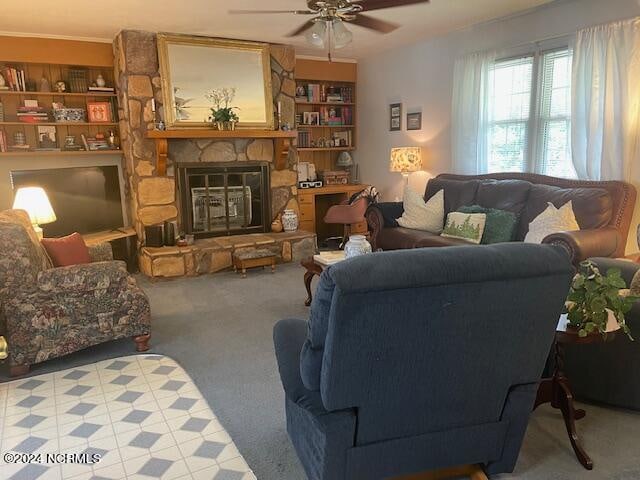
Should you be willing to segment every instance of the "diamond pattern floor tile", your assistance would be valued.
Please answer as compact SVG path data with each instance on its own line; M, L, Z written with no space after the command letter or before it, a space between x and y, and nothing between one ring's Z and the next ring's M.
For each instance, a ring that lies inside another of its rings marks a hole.
M41 465L6 465L0 461L0 477L12 480L107 480L134 479L147 480L155 478L166 480L256 480L254 475L186 372L172 359L158 355L138 355L109 360L0 385L0 411L6 411L0 422L0 442L2 450L23 453L82 453L101 457L101 461L93 464Z

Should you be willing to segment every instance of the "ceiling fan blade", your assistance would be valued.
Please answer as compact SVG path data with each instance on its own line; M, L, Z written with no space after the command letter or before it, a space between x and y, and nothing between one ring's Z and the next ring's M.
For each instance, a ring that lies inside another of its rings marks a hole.
M288 34L287 37L294 37L300 35L314 25L314 21L310 20L306 22L300 27L294 31Z
M307 15L314 15L318 13L310 10L229 10L228 13L231 14L285 14L290 13L288 14Z
M429 3L431 0L351 0L351 3L359 5L363 7L363 11L370 11L389 8L407 6L417 4L425 3Z
M395 24L365 15L357 14L354 20L349 21L349 23L353 24L382 33L389 33L399 28L399 26Z

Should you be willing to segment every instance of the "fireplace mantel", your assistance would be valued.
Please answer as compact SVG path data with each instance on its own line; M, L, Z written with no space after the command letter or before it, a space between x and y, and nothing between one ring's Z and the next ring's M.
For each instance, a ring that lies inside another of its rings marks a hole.
M174 129L170 130L152 130L147 132L147 138L155 140L156 146L156 162L157 174L160 176L166 176L166 168L168 152L168 140L173 139L272 139L274 142L274 160L276 169L282 169L286 164L286 157L291 140L297 137L297 131L262 130L250 129L241 129L230 131L224 131L209 129Z

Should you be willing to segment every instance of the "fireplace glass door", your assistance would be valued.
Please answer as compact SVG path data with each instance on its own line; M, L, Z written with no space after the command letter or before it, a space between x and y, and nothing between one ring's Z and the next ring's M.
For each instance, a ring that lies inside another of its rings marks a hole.
M197 167L181 167L179 175L183 215L182 221L186 231L200 237L266 232L270 221L268 166L259 165L227 166L219 166L203 167L199 163Z

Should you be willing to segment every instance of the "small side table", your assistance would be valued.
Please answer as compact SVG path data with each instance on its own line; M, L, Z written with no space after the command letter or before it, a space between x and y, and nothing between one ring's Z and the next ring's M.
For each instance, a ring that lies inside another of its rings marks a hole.
M578 333L567 329L566 315L562 315L556 333L554 345L554 358L555 362L553 375L541 381L538 391L534 409L543 404L550 403L552 407L561 410L571 445L580 463L588 470L593 470L593 462L582 446L577 433L575 422L585 417L586 413L584 410L575 408L574 400L569 381L564 372L564 346L568 344L576 344L581 345L608 342L615 338L617 331L608 332L605 337L599 333L590 334L586 337L579 337Z
M311 284L314 276L320 276L325 268L341 261L345 259L344 252L342 250L326 252L306 258L301 261L301 265L306 269L304 276L304 284L308 295L304 306L310 306L312 302Z

